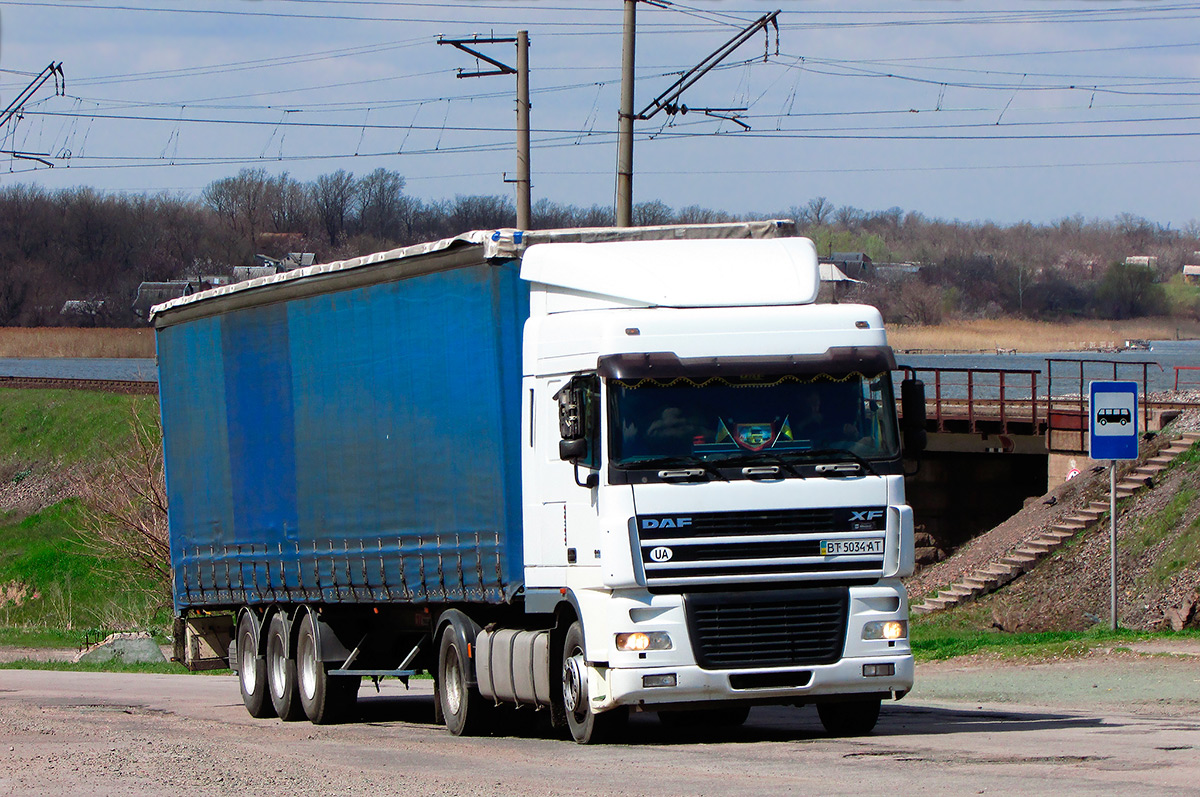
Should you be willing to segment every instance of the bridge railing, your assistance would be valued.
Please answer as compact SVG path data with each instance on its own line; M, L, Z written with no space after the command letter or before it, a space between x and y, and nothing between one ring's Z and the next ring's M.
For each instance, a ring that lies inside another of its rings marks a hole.
M1007 369L919 367L901 365L899 369L908 377L920 378L925 382L926 404L932 411L930 418L939 432L947 432L947 420L966 420L971 433L977 432L980 421L999 422L999 433L1008 434L1010 423L1031 424L1036 431L1039 425L1038 377L1041 372L1035 369Z
M1130 381L1139 381L1129 376L1141 372L1140 389L1142 416L1141 430L1149 429L1151 407L1148 398L1149 370L1151 366L1164 370L1161 364L1155 361L1116 361L1108 359L1047 358L1047 412L1050 430L1060 436L1078 437L1078 446L1072 450L1086 450L1089 425L1087 415L1090 392L1089 385L1090 381L1124 378ZM1050 449L1065 449L1064 440L1049 440Z

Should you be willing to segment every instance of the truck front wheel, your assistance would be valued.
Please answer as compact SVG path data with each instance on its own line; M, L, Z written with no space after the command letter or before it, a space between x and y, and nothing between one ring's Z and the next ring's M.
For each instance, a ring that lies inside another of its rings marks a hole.
M300 702L297 682L295 661L289 654L289 630L287 621L282 613L275 613L269 625L266 650L267 680L270 687L271 702L277 715L284 721L295 721L304 717L304 712Z
M447 729L456 736L469 736L480 735L488 730L493 707L486 704L478 692L469 686L467 668L471 664L453 627L449 627L442 633L439 646L437 692L440 707Z
M582 624L576 620L569 628L566 635L562 652L562 683L563 701L568 727L574 740L582 745L610 741L625 727L628 717L628 707L621 706L599 714L590 711Z
M876 725L880 711L881 699L877 697L865 699L838 702L818 703L817 708L820 719L826 731L833 736L857 736L869 734Z
M252 717L261 719L275 716L275 711L268 694L266 658L258 655L258 635L255 620L247 610L242 615L238 623L236 634L237 644L237 665L240 689L244 705Z

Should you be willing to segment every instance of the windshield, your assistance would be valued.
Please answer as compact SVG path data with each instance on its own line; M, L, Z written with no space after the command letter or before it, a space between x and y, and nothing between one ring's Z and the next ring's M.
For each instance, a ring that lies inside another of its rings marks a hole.
M715 464L725 460L801 461L819 456L836 456L841 452L863 459L890 459L899 455L890 372L867 376L860 374L839 375L637 379L609 379L612 465L625 468L676 459Z

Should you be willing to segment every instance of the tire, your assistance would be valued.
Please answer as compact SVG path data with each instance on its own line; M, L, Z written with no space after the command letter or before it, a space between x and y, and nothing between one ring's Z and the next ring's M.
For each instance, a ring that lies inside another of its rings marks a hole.
M276 713L269 697L267 679L267 665L264 657L258 654L258 639L257 626L251 613L247 611L242 613L236 630L237 648L237 665L240 690L244 705L251 716L258 719L274 717Z
M437 694L440 710L447 728L454 736L475 736L484 734L491 729L493 706L486 703L476 689L471 688L468 683L467 669L470 663L453 627L447 627L441 635L438 658Z
M312 723L320 725L341 722L349 716L357 698L357 691L362 679L345 676L329 676L329 666L318 657L316 622L312 614L306 612L300 626L297 637L295 663L300 704L305 715Z
M820 719L826 731L832 736L860 736L870 734L877 722L880 710L881 698L871 698L863 700L850 700L841 702L819 703L817 707Z
M660 710L658 714L659 720L663 725L674 728L729 728L738 727L744 724L748 718L750 711L750 706L731 706L726 707L696 710Z
M579 744L592 744L612 741L624 730L628 719L628 708L622 706L600 713L593 713L590 709L584 653L584 637L581 623L576 621L568 628L561 654L561 660L563 704L567 722L572 738Z
M300 703L295 660L290 654L289 635L289 625L282 613L275 613L269 623L266 650L267 680L272 704L277 715L284 721L296 721L304 717L304 711Z

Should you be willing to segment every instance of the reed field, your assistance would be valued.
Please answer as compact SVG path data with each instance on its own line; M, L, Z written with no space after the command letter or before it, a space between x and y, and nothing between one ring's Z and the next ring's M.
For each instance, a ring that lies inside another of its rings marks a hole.
M125 328L38 328L0 327L0 357L9 358L151 358L155 356L154 330L148 328L129 329Z
M1115 321L1093 320L1052 323L1015 319L952 321L933 326L888 325L889 341L897 351L919 352L993 352L999 350L1024 352L1072 351L1121 347L1127 339L1155 340L1200 339L1200 321L1165 317ZM155 354L154 334L151 328L128 329L30 328L0 327L0 357L49 358L153 358Z
M932 326L887 325L889 343L898 351L915 352L994 352L1000 350L1022 352L1059 352L1122 347L1127 340L1167 340L1200 338L1200 321L1167 317L1131 319L1122 321L1091 320L1052 323L1017 319L952 321Z

